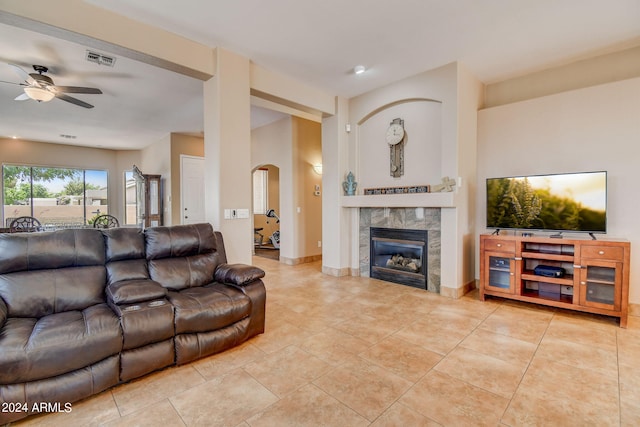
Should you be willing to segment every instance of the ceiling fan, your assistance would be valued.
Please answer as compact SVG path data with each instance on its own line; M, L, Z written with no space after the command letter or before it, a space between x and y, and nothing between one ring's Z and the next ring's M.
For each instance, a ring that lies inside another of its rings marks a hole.
M44 74L49 70L46 66L38 65L33 65L34 73L28 73L18 66L14 64L8 64L24 81L23 83L3 82L23 86L24 93L15 98L15 100L25 100L32 99L41 102L47 102L55 98L86 108L93 108L94 106L71 96L65 94L69 93L90 94L103 94L100 89L94 88L71 86L57 86L50 77Z

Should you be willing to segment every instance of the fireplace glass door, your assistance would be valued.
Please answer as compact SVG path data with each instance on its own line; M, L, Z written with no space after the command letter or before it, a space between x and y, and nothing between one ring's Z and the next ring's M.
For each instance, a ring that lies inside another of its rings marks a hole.
M412 230L371 228L370 276L376 278L421 288L426 290L427 284L427 230Z
M424 248L424 244L408 241L389 241L385 239L373 239L375 257L372 261L375 267L391 269L405 272L418 273L422 270L422 264Z

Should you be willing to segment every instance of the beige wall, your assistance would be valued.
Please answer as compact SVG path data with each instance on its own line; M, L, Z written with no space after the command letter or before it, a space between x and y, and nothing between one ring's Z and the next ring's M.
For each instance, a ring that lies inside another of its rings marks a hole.
M172 184L171 145L171 135L166 135L163 139L144 148L141 152L140 156L141 158L139 168L144 175L161 175L162 211L162 225L172 224L172 205L171 198Z
M319 185L322 193L322 177L314 173L312 165L322 163L321 128L320 123L296 117L290 117L256 129L252 131L251 161L253 169L265 165L276 165L279 169L279 208L281 239L281 262L293 264L318 259L321 255L323 249L318 247L318 241L322 241L322 196L314 196L315 185Z
M632 249L640 242L640 229L637 225L636 195L640 174L637 161L640 157L640 119L640 77L561 93L482 110L478 113L478 182L484 183L487 177L603 170L608 171L607 224L607 238L622 238L631 241L631 266L630 303L640 304L640 251ZM478 230L483 233L486 222L485 201L486 187L479 185L476 202Z
M475 285L475 254L478 250L477 225L475 221L477 208L476 197L478 185L477 178L477 158L478 154L477 133L477 110L482 106L484 85L462 64L458 64L458 141L456 153L458 168L458 176L462 184L457 189L460 206L465 208L457 210L457 234L463 243L457 247L458 252L457 259L462 261L462 282L465 286L465 290L471 290ZM448 268L446 262L442 262L441 268Z
M295 117L292 117L292 134L294 149L294 175L295 179L294 202L296 206L296 223L295 238L297 247L295 262L317 259L322 255L322 249L318 244L322 239L322 196L313 195L317 184L322 191L322 177L313 171L313 165L322 163L321 124L319 123Z
M293 156L291 117L289 117L255 129L251 133L251 160L252 170L258 167L266 165L275 165L279 171L279 209L277 213L281 219L280 226L281 245L280 254L282 258L294 258L294 233L295 209L293 205L293 188L294 176L292 160Z
M348 138L349 134L345 130L349 120L347 99L338 97L336 101L336 115L323 119L322 124L323 186L322 190L323 208L323 261L322 271L333 276L344 276L352 274L359 274L358 255L352 249L355 243L350 232L351 210L340 208L343 192L341 183L344 179L344 171L349 170L349 149Z
M484 107L491 107L566 91L578 89L610 82L628 79L640 76L640 46L577 61L561 66L540 71L504 81L491 84L486 86Z

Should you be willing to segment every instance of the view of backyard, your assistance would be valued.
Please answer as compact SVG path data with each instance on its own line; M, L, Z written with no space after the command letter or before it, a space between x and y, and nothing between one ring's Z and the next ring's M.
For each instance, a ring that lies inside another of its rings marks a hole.
M59 227L91 224L94 218L99 215L108 213L108 171L25 166L19 165L3 165L3 212L4 226L8 227L13 219L22 216L31 216L36 218L45 226Z

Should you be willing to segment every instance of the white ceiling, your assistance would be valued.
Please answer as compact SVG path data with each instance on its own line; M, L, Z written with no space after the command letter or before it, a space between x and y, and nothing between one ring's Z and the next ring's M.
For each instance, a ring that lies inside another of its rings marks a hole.
M351 97L406 77L459 60L484 83L491 83L596 55L640 44L640 0L325 0L321 1L299 0L153 0L85 0L89 3L184 36L207 45L222 47L243 55L260 65L336 95ZM85 47L0 23L0 61L18 64L31 73L30 64L47 65L56 84L102 88L104 95L76 95L96 108L88 110L59 100L39 104L33 101L12 101L21 91L19 86L0 84L0 135L111 148L140 148L163 138L170 132L200 132L202 128L202 82L118 56L114 69L85 61ZM0 80L18 82L18 76L7 66L0 63ZM366 65L367 72L357 77L352 70L356 64ZM252 112L254 122L262 120L259 109ZM77 135L75 140L62 139L59 134ZM264 123L282 116L276 115L259 122Z
M103 90L102 95L69 94L95 106L90 110L57 99L44 103L33 101L14 101L15 97L24 92L20 86L0 82L0 135L7 137L16 136L23 139L119 149L138 149L160 140L171 132L197 132L202 130L202 82L123 57L117 57L113 68L89 62L85 59L87 48L80 45L0 23L0 80L19 83L23 80L7 63L16 64L29 73L33 73L32 63L49 67L48 74L56 85L94 87ZM75 139L63 138L60 134L75 135Z

